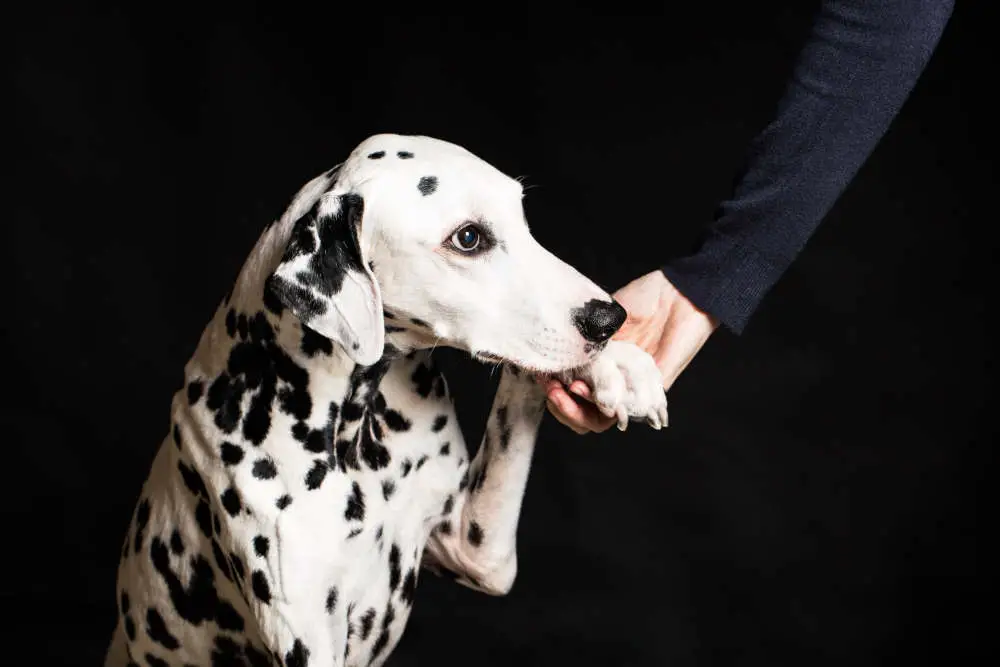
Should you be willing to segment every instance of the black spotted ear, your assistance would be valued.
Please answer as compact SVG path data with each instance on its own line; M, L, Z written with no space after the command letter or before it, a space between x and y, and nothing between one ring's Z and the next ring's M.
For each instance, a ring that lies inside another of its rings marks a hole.
M280 263L265 283L265 295L267 302L287 308L306 326L341 345L347 354L356 364L369 365L379 360L383 353L385 339L382 302L379 288L361 250L360 236L365 200L356 193L336 194L328 193L322 197L295 223Z

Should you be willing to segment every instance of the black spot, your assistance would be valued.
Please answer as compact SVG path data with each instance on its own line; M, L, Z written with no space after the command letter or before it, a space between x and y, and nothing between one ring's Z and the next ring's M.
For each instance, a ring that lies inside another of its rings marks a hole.
M225 325L227 333L230 337L234 337L236 334L236 313L231 307L227 312L225 318Z
M211 543L213 555L217 568L227 580L234 581L231 566L224 552L216 539L212 539Z
M127 636L130 641L134 641L136 637L136 631L134 622L130 615L126 615L124 619L124 625L125 631Z
M144 658L147 663L148 667L170 667L168 662L148 652L144 654Z
M408 475L412 468L412 462L408 459L403 461L401 468L401 476L405 478Z
M269 654L252 646L247 639L247 642L244 647L244 652L249 663L249 667L273 667L273 663Z
M291 495L285 494L277 498L276 505L279 510L283 510L291 504L292 500Z
M426 196L431 194L436 191L438 184L438 179L434 176L424 176L419 181L417 187L422 196Z
M198 504L195 511L195 518L201 531L206 538L211 538L213 533L212 524L212 515L211 510L206 500L202 499Z
M222 493L221 498L222 505L230 516L233 517L237 516L242 508L241 500L237 491L233 487L229 487Z
M437 529L442 535L450 535L452 532L452 527L450 521L443 521L438 524Z
M399 584L401 579L401 574L400 562L401 554L398 546L394 544L390 547L389 560L389 585L390 591L395 591Z
M296 639L291 650L286 653L285 660L285 667L307 667L310 653L308 649L300 639Z
M382 481L382 490L383 496L386 501L391 497L395 490L395 483L390 479L386 479Z
M188 384L187 391L187 396L189 404L192 405L196 404L202 396L204 391L204 383L198 380L193 380Z
M252 474L256 479L265 480L273 479L277 474L277 470L273 461L269 458L265 457L266 458L261 458L254 462L252 469Z
M391 602L387 608L383 619L381 631L373 645L371 651L371 657L374 659L379 656L382 651L387 647L390 639L390 627L395 617L395 612Z
M301 350L307 357L312 358L319 353L330 355L333 353L333 344L331 340L313 330L307 326L302 326Z
M360 526L350 531L346 537L346 539L351 539L355 538L361 534L362 534L363 530Z
M433 423L432 428L432 432L439 432L444 429L447 424L448 420L448 416L443 414L436 417Z
M151 510L148 498L144 498L139 504L136 511L135 524L134 552L139 553L142 548L144 533L149 521Z
M245 578L245 567L243 561L237 554L230 552L229 559L234 574L241 580Z
M367 157L375 160L380 159L385 156L385 151L379 150L380 151L375 151L367 155Z
M352 483L352 491L347 500L347 504L345 512L345 519L350 520L356 520L360 521L364 519L365 507L364 495L357 481Z
M454 507L454 495L449 495L446 500L443 506L442 511L442 515L449 515L452 511Z
M387 427L396 432L403 432L409 430L411 426L411 422L404 417L399 413L391 409L387 409L383 415Z
M277 316L281 316L284 310L284 305L278 295L273 289L265 288L263 291L263 303L266 309Z
M163 618L155 608L148 608L146 618L146 632L151 640L161 645L168 650L176 650L179 646L178 640L169 631Z
M170 548L173 553L177 555L182 555L184 551L184 546L181 534L177 529L173 529L170 540Z
M423 398L429 397L434 387L436 376L434 370L426 364L421 363L416 366L411 376L411 381L414 383L416 392Z
M257 555L261 557L266 557L269 550L269 542L268 538L262 535L257 535L253 541L254 550Z
M470 472L468 468L464 472L459 484L459 491L463 491L469 486L470 478Z
M442 456L447 456L450 452L450 443L446 442L442 444L442 445L438 453Z
M171 569L167 545L158 537L152 537L150 549L150 554L153 565L166 584L174 610L180 618L197 627L206 620L214 620L220 629L242 632L244 628L244 621L237 611L227 602L219 598L216 591L213 568L201 554L192 555L188 563L187 586L183 585L177 574Z
M342 410L343 419L348 422L356 421L362 418L365 415L363 406L350 402L346 402L343 407Z
M275 331L263 312L256 312L251 318L249 324L249 335L251 342L258 344L266 344L272 342L275 338Z
M428 459L428 455L421 455L418 459L416 463L415 467L418 471L426 463Z
M371 470L379 470L388 466L391 460L389 450L380 441L383 434L381 427L372 415L367 413L357 435L362 459Z
M367 610L360 620L360 636L362 640L367 640L370 635L374 622L376 612L373 608L368 610Z
M245 313L240 313L237 319L237 330L240 338L245 340L248 336L248 319Z
M253 570L251 577L251 583L253 592L256 598L265 604L269 604L271 599L271 595L268 582L263 571L259 570Z
M318 459L314 461L312 466L307 473L305 477L305 482L307 490L315 490L320 488L328 472L329 468L325 461Z
M408 571L403 583L402 589L400 595L401 600L407 604L412 606L414 600L417 581L416 569L411 567Z
M178 425L174 424L172 431L172 438L174 442L177 449L180 450L182 449L182 442L180 434Z
M410 159L414 157L414 153L407 151L397 151L397 157L401 159Z
M221 446L221 460L227 465L237 465L244 459L244 452L242 448L230 442L223 442Z
M211 656L211 667L270 667L274 664L269 655L253 647L248 641L242 646L232 639L223 635L216 635Z
M221 534L221 523L217 514L213 514L213 520L214 532L217 534Z
M130 603L130 599L128 595L124 590L120 594L120 613L124 615L128 613L131 607Z
M271 408L273 400L273 393L268 389L261 389L252 399L246 415L243 421L243 435L245 439L254 445L260 445L266 438L271 428Z
M482 488L487 476L487 462L484 458L476 471L472 473L470 485L470 491L475 492Z
M329 591L326 600L325 608L328 613L333 613L337 603L338 597L338 592L336 588L332 587Z
M182 476L183 481L185 485L194 496L207 499L209 494L205 485L201 477L198 472L181 461L178 461L178 468Z
M507 406L503 406L498 409L496 418L498 426L500 430L500 444L501 450L505 451L508 449L511 436L511 430L508 418L508 411Z
M483 538L483 532L481 527L477 521L471 521L469 526L467 538L469 542L473 547L477 547L481 545Z
M223 371L209 387L206 405L215 414L214 423L224 433L229 434L235 430L242 416L241 403L247 386L241 378L231 378L227 372Z

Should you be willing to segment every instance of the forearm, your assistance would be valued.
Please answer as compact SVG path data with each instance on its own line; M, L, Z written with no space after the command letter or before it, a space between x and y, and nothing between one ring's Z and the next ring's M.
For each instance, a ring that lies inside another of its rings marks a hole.
M663 269L668 278L691 302L739 334L767 292L784 273L879 142L913 88L935 48L952 11L953 0L825 0L771 123L752 142L745 166L730 197L723 201L694 253L669 262Z

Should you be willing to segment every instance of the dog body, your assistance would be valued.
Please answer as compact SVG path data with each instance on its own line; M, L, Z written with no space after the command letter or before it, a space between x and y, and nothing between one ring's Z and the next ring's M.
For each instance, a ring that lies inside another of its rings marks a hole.
M666 422L666 405L656 365L634 346L608 341L626 315L608 294L536 244L523 218L520 184L458 146L426 137L375 135L358 146L345 163L307 183L282 217L265 230L185 367L185 386L173 396L170 432L157 453L132 518L119 565L117 593L119 617L105 665L193 665L378 666L385 662L404 630L422 566L452 573L459 582L495 596L508 592L516 576L516 532L522 498L545 399L534 373L570 374L590 382L601 405L625 418L644 418L656 428ZM471 462L444 377L435 369L429 352L437 343L464 349L481 360L504 364L483 442Z

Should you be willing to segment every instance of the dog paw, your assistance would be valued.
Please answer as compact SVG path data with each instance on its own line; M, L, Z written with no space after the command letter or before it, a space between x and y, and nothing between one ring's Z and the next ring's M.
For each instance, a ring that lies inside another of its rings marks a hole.
M600 411L607 416L617 418L619 430L625 431L630 420L644 421L657 431L668 425L667 399L663 386L662 375L651 355L632 343L621 341L610 341L597 358L589 365L577 370L566 380L579 379L587 383L591 389L591 398Z

